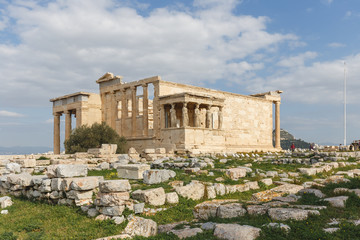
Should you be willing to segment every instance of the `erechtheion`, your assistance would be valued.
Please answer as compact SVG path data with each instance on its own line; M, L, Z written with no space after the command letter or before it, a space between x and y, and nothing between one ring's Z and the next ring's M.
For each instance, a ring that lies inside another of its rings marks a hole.
M65 139L69 138L72 129L71 122L71 115L74 114L76 118L76 127L85 124L91 125L96 122L105 122L128 140L128 147L133 147L140 151L146 148L166 148L167 151L199 153L220 152L271 151L280 150L280 113L281 91L273 91L248 96L198 87L164 81L158 76L127 83L123 82L121 76L115 76L111 73L107 73L95 82L99 83L100 94L80 92L56 98L50 100L53 104L54 126L54 154L60 154L60 116L65 113ZM273 105L275 105L275 148L272 143L273 119Z

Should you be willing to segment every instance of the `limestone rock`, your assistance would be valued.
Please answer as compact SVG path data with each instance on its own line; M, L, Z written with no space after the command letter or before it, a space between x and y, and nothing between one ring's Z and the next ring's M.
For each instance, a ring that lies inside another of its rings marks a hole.
M303 189L301 190L297 193L302 194L313 194L317 197L319 198L323 198L325 197L325 193L324 195L320 190L316 189Z
M268 224L262 225L270 228L275 228L276 230L276 228L280 229L285 232L290 232L291 228L287 225L282 223L270 223Z
M17 163L7 163L5 166L6 170L7 170L11 173L20 173L21 171L21 165L20 165Z
M7 181L12 184L17 185L19 185L23 187L31 186L32 182L31 183L32 177L29 173L25 172L18 174L13 174L7 175Z
M150 189L144 190L137 190L132 193L132 198L142 201L151 205L156 206L164 205L165 203L166 197L164 189L161 187L159 188Z
M153 220L141 218L142 217L133 217L129 222L124 231L124 233L129 235L132 237L137 236L141 236L146 237L155 236L157 233L157 224Z
M310 213L311 214L320 215L320 213L316 210L306 210L290 208L272 208L268 210L268 213L272 220L283 221L292 220L299 221L307 219Z
M232 204L221 205L217 208L217 212L216 213L217 217L222 218L233 218L243 216L246 214L246 210L244 209L240 203L230 203Z
M271 190L266 190L264 191L263 191L252 194L252 198L250 198L254 201L263 202L270 201L274 198L276 197L280 197L284 194L276 192L275 192Z
M117 169L118 177L122 178L140 180L138 179L143 179L143 175L144 171L149 170L150 170L150 165L146 164L128 164L126 165L121 165L117 167Z
M248 205L247 207L247 211L249 215L262 215L266 214L269 208L268 206L260 205Z
M233 202L237 200L213 200L211 201L206 201L196 205L193 210L194 217L198 219L205 220L206 220L211 217L216 217L217 215L217 208L223 204Z
M199 228L184 228L186 229L173 230L169 231L176 235L179 239L182 239L194 236L198 234L203 232L203 230Z
M172 192L170 193L166 193L166 202L170 204L176 204L180 201L179 200L178 196L176 192Z
M347 196L340 196L336 197L326 198L323 200L329 202L331 206L341 208L345 208L345 203L349 197Z
M82 177L87 175L87 165L76 164L76 165L59 164L56 169L56 176L60 178L78 177Z
M167 170L163 169L163 170L158 169L154 169L152 170L148 170L144 171L143 175L143 179L144 183L149 184L155 184L167 181L171 178L175 177L176 175L176 173L175 172L171 170Z
M73 178L71 185L70 184L71 189L76 190L84 191L85 190L91 190L97 187L98 187L99 184L98 177L84 177L82 178Z
M104 215L111 216L118 216L122 215L123 212L125 208L125 206L112 206L110 207L100 207L99 206L98 211Z
M215 236L220 239L233 240L253 240L259 237L261 230L262 229L246 225L230 224L216 224L214 232L214 236Z
M242 168L231 168L226 170L226 174L230 179L234 180L238 180L240 178L245 177L247 172L246 169Z
M299 185L293 184L285 184L271 189L271 191L272 191L285 194L295 194L297 193L305 187Z
M105 193L101 193L101 191L98 195L96 202L96 205L101 206L116 206L125 205L126 201L129 200L130 197L128 192L119 192Z
M134 204L133 209L134 209L134 213L136 214L140 214L144 212L144 209L145 203L137 203L139 204Z
M204 185L200 183L195 183L193 182L185 186L179 187L175 187L176 192L181 196L187 198L189 198L195 200L199 200L204 197L205 190L205 186Z
M274 184L273 183L272 179L271 178L267 178L265 179L259 180L267 186Z
M131 190L131 186L128 180L105 180L107 181L102 181L99 183L99 187L100 191L104 193L113 192L123 192Z
M0 197L0 207L2 208L6 208L12 205L13 203L10 197L8 196L3 196L5 197Z

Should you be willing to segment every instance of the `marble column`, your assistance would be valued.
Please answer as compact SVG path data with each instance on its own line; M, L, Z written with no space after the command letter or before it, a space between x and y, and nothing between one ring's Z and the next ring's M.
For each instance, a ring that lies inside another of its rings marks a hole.
M222 129L223 121L223 114L222 110L223 112L223 107L221 106L219 106L218 119L218 129L220 130Z
M137 129L136 123L138 108L137 110L136 97L136 91L137 87L136 86L132 86L131 88L132 100L132 127L131 136L134 137L136 136L136 127Z
M143 89L143 136L147 137L148 135L149 130L148 119L148 84L144 84L142 85Z
M153 108L153 128L155 137L159 139L160 137L160 112L159 95L160 91L159 82L155 82L153 83L154 87L154 91Z
M200 113L199 104L197 103L195 104L194 115L194 127L200 127Z
M110 114L110 125L115 131L116 129L116 121L118 117L118 106L116 98L116 93L115 91L111 91L110 100L111 101L110 106L111 107Z
M160 107L160 128L163 129L167 127L166 123L167 119L165 108L165 106L163 103Z
M275 148L280 149L281 149L280 140L280 101L276 101L275 104Z
M126 122L126 118L128 115L127 102L126 93L126 89L121 89L121 102L122 106L121 113L121 136L125 136Z
M211 105L208 105L206 108L206 128L207 128L211 129L212 127L212 120L211 113L210 108L211 110Z
M176 114L175 103L171 104L170 114L171 122L171 127L174 127L175 129L176 125L176 120L177 122Z
M183 103L182 112L182 117L183 127L187 127L189 122L188 111L187 107L187 103L185 102Z
M65 113L65 140L68 140L70 138L72 126L71 128L71 111L69 110L68 109Z
M55 113L54 116L54 154L60 154L60 118L61 114L59 113Z

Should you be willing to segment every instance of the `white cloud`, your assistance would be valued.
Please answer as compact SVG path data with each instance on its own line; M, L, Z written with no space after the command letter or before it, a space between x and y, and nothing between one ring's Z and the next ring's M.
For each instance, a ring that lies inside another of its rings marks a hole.
M2 110L0 110L0 117L21 117L25 116L22 114L18 114L20 113L13 112Z
M329 43L328 46L332 48L336 48L345 47L346 45L342 43L334 42L333 43Z
M312 104L322 103L329 104L342 104L343 100L344 61L345 60L347 65L347 100L349 104L353 103L357 104L358 100L358 93L360 90L360 81L358 81L358 76L360 76L360 70L358 67L360 64L360 54L346 57L345 59L323 62L315 62L308 66L300 64L289 65L287 70L275 74L266 78L256 78L248 85L248 90L265 91L269 89L279 89L284 90L283 97L287 101Z
M142 17L132 6L109 0L60 0L50 2L46 5L41 5L36 1L17 1L6 8L6 15L15 20L11 28L18 36L20 43L16 45L0 44L0 59L4 60L0 66L0 73L7 80L1 80L0 102L7 102L16 105L43 105L50 98L78 91L98 91L95 80L108 71L124 76L125 82L160 74L165 80L192 83L200 85L208 81L212 82L227 77L238 79L248 76L253 71L263 68L263 62L250 57L263 54L268 57L276 54L279 44L284 43L295 46L300 44L298 37L292 34L270 33L265 29L270 20L266 17L254 17L245 15L237 16L231 11L240 1L207 1L199 0L194 2L195 10L183 11L170 8L156 9Z
M321 0L321 2L327 5L331 5L333 2L333 0Z
M317 57L318 54L316 52L312 52L308 51L309 52L306 52L297 56L289 57L290 58L285 58L280 61L279 61L277 65L283 67L296 67L303 66L305 61L308 59L312 59L316 57Z

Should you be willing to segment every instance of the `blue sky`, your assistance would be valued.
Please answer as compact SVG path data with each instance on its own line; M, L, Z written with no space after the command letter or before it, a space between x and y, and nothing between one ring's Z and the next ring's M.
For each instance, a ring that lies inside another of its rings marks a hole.
M347 142L360 138L360 114L358 110L360 86L360 0L245 0L241 1L229 0L163 1L67 0L45 1L18 0L12 1L0 0L0 146L52 146L52 116L50 98L80 91L99 92L95 81L106 72L122 75L125 81L131 81L160 74L164 80L196 85L248 95L278 89L283 90L281 109L281 127L291 132L297 137L311 142L339 144L343 142L343 90L344 60L347 68L348 105Z

